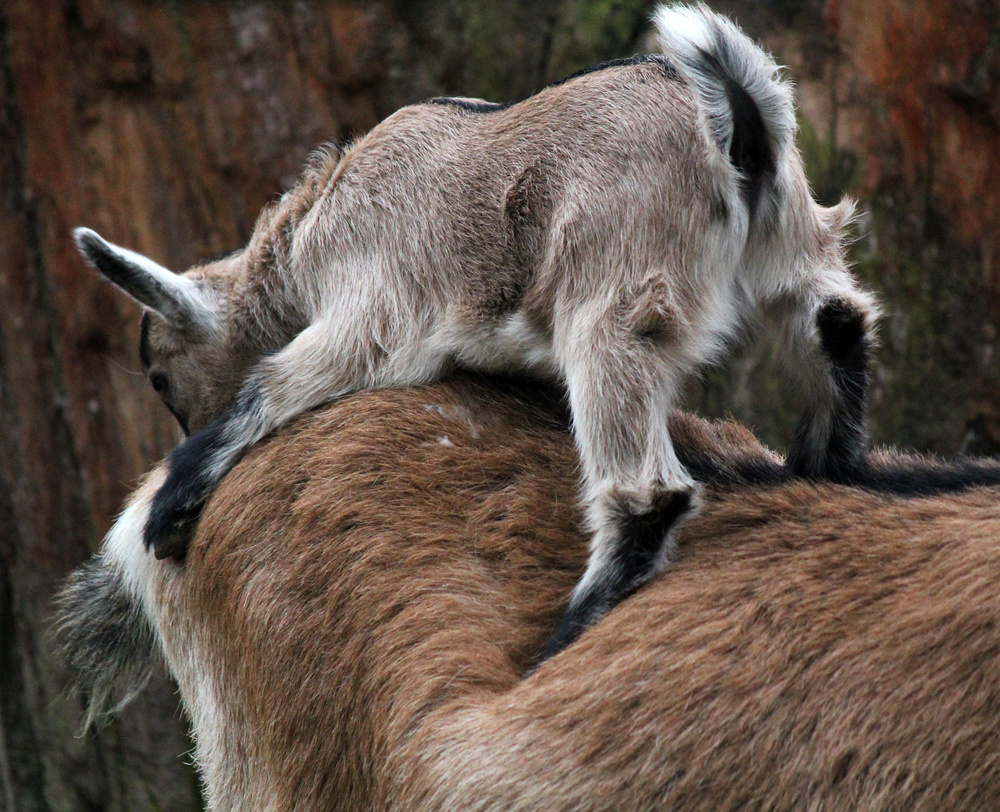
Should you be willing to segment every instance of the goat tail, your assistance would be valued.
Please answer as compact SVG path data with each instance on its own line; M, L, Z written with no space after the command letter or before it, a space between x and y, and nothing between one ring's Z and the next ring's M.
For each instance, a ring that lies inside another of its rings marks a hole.
M656 11L653 18L663 52L670 58L681 77L695 92L695 99L706 121L711 137L739 174L741 187L753 220L756 213L766 214L774 201L773 190L776 173L787 150L792 146L796 130L793 95L790 83L781 77L773 59L751 40L730 20L699 4L693 7L663 6Z
M156 661L156 641L154 631L118 569L102 554L78 568L64 585L57 599L58 613L55 634L64 658L74 673L74 688L86 701L85 731L92 723L106 722L139 693L153 672Z

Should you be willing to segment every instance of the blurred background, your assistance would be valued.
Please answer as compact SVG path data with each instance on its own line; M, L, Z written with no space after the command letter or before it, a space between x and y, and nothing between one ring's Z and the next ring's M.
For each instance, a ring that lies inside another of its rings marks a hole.
M199 808L197 781L183 754L190 748L172 685L160 680L104 732L77 737L81 708L66 695L67 675L54 654L49 627L52 593L60 578L97 546L123 499L145 469L176 443L180 434L138 370L138 309L97 278L75 254L69 230L83 224L176 270L246 242L259 209L294 181L299 167L315 145L360 134L402 105L444 93L516 100L587 64L654 49L647 20L654 4L643 0L393 0L281 3L108 0L0 0L0 810L183 810ZM879 292L886 309L871 405L872 434L877 441L942 453L1000 451L1000 370L997 356L1000 295L1000 119L1000 10L995 0L736 0L709 4L732 15L788 67L798 86L802 147L817 198L831 204L847 192L862 202L853 255L859 275ZM688 405L709 414L735 414L780 448L795 421L796 404L765 347L741 354L727 367L692 386Z

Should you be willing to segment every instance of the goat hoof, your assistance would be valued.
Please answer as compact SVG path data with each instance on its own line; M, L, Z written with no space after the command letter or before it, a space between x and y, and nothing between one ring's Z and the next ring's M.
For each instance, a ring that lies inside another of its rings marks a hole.
M152 548L155 558L161 560L169 558L181 559L185 556L190 539L199 516L201 506L191 507L182 507L165 504L154 498L154 502L144 530L144 539L147 549Z
M602 616L605 610L595 604L590 606L578 606L568 609L561 619L557 628L546 644L538 661L539 665L559 653L565 648L577 640L586 628Z
M183 559L186 553L189 542L189 528L186 524L182 526L176 524L171 533L155 538L151 544L155 559L162 560L170 558Z

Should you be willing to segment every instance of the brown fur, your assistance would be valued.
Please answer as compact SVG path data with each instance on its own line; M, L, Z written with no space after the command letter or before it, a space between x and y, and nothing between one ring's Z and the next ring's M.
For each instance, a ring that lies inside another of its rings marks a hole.
M1000 531L995 490L909 500L802 482L766 488L706 489L704 510L682 531L680 560L559 655L525 678L588 557L576 492L576 458L560 405L459 378L427 388L365 392L308 415L257 448L227 477L206 509L185 566L157 563L157 628L192 718L212 803L217 809L828 809L1000 809ZM774 460L743 428L677 415L669 428L683 452Z

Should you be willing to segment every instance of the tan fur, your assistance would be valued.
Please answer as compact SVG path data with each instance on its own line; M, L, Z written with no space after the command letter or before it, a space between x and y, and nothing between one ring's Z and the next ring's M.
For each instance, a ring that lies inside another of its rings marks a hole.
M212 809L386 809L983 810L1000 808L1000 531L996 490L982 489L955 496L909 500L808 483L737 490L706 487L704 511L683 528L679 561L568 648L524 679L586 561L573 443L558 404L458 378L425 388L367 392L305 416L257 448L228 476L207 507L185 564L154 563L149 607L193 726ZM709 456L717 468L745 456L774 460L743 428L676 414L669 426L680 450Z

